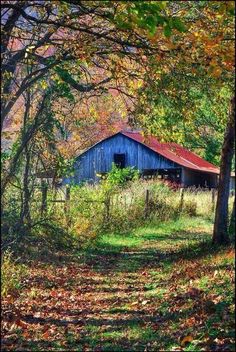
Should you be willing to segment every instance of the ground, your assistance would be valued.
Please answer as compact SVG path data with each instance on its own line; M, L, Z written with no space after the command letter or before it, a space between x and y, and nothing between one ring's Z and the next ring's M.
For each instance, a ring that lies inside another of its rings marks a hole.
M142 351L233 351L234 329L233 301L234 277L234 248L212 247L210 240L213 226L210 221L198 218L187 218L157 226L150 226L136 230L132 234L122 235L111 234L102 236L93 249L80 251L76 254L58 257L50 263L40 262L32 262L29 274L18 294L11 294L2 302L3 314L2 331L3 335L2 344L2 351Z

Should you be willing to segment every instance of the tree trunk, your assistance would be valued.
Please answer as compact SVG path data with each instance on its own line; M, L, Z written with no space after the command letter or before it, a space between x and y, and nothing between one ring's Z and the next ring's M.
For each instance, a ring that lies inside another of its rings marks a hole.
M30 204L29 206L30 198L29 181L30 161L30 153L27 145L25 152L25 165L23 179L23 198L21 216L21 223L23 223L26 221L29 226L31 221L30 210Z
M30 153L29 146L28 143L25 147L24 151L25 163L23 174L23 190L22 195L21 214L20 219L21 225L25 223L30 224L30 208L29 204L30 200L29 181L30 165ZM26 129L27 124L29 123L30 117L31 97L29 89L27 92L26 90L25 101L25 111L23 120L22 141L25 137Z
M231 100L229 112L227 125L224 138L223 146L221 154L221 160L219 180L217 201L213 235L213 243L218 244L226 244L229 242L228 229L228 202L229 198L230 178L231 168L234 151L235 131L235 99L234 96Z

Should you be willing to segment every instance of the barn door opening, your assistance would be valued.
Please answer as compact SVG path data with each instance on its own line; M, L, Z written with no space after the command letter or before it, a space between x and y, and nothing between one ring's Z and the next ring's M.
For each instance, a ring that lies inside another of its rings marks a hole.
M125 168L125 154L114 154L114 161L115 165L119 168Z

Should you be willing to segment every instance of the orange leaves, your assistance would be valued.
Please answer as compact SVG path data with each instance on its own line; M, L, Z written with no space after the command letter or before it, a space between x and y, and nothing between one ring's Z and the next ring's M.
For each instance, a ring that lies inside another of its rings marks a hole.
M16 320L15 324L23 329L27 329L28 328L28 324L23 321L19 319L17 320Z
M44 340L48 340L50 336L50 333L48 325L47 327L46 325L47 329L42 335L42 337Z
M58 295L58 291L56 290L52 290L54 291L51 291L50 295L53 297L57 297Z
M193 337L191 335L187 335L189 336L184 337L181 341L180 343L182 347L184 347L189 343L193 341Z
M212 71L211 70L211 74L213 77L217 77L216 78L221 76L222 72L222 69L219 67L214 67Z

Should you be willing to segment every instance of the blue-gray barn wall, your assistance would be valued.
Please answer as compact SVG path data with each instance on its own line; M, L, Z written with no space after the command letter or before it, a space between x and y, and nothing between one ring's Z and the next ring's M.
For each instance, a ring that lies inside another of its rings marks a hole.
M118 134L101 142L94 146L78 157L75 163L75 170L74 177L68 179L64 179L65 183L72 181L77 184L83 181L90 181L92 182L100 179L95 174L110 172L115 153L124 153L126 156L126 166L134 167L141 171L145 169L158 169L180 167L177 164L165 158L139 143L127 137L120 134Z

